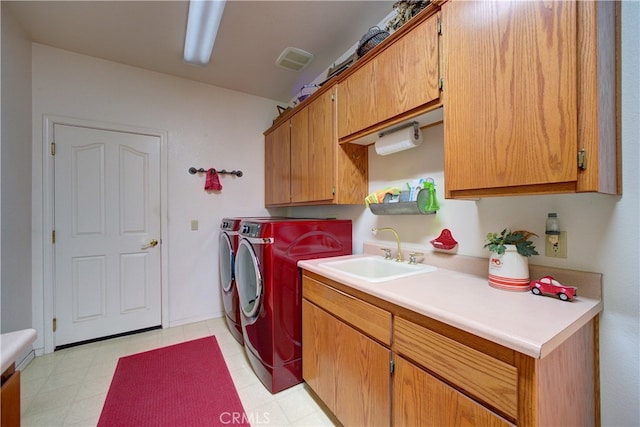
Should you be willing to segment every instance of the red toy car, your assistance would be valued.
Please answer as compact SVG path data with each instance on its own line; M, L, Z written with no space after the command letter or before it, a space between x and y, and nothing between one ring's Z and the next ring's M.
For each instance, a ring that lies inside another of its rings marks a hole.
M577 296L577 288L572 286L563 285L550 276L546 276L538 280L530 281L530 289L533 294L538 295L552 295L557 297L564 301L571 301Z

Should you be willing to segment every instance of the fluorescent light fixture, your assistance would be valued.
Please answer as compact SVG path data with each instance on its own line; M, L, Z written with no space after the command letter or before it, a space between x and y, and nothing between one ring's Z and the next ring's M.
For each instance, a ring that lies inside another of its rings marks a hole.
M184 61L190 64L203 66L209 63L213 47L226 2L225 0L190 0L186 35L184 49Z

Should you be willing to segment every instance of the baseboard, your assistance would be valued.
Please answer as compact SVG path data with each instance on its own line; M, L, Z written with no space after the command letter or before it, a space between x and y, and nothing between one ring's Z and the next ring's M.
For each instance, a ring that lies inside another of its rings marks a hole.
M217 313L211 313L203 315L186 318L175 320L169 322L169 327L181 326L193 323L224 317L224 313L219 312Z
M35 359L36 355L35 356L35 351L32 349L26 354L20 362L16 364L16 369L20 371L24 371L31 361Z

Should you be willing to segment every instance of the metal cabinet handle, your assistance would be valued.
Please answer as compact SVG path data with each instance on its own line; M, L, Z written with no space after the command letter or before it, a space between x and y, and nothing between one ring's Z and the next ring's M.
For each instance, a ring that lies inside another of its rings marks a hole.
M159 241L155 239L151 239L147 244L141 246L141 249L146 249L154 247L158 245Z

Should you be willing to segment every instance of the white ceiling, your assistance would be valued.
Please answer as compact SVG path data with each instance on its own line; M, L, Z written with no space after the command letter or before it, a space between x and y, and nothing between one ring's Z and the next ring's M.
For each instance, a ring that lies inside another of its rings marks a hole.
M3 1L33 40L33 41L75 52L235 90L287 103L298 93L303 85L312 81L361 38L371 26L376 25L391 12L394 1L369 0L315 1L292 0L288 1L251 1L229 0L226 5L220 28L213 51L211 63L205 67L196 67L183 62L182 56L189 1ZM315 54L315 60L300 73L275 66L275 61L283 50L290 45Z

